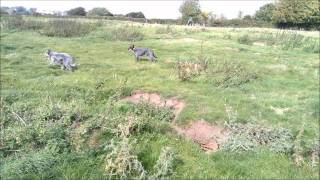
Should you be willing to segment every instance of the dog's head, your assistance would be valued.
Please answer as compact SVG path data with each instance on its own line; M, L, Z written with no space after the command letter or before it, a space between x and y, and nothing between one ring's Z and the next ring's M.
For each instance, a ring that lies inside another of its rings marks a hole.
M128 51L135 49L134 48L134 44L133 44L128 47Z

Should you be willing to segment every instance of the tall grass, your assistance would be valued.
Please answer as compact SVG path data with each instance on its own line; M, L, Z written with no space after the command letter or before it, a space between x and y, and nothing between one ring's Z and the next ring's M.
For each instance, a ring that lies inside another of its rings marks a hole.
M45 149L35 153L22 154L21 157L16 158L12 158L11 161L7 161L7 163L5 163L1 169L1 177L5 179L10 178L10 177L14 179L18 177L22 177L25 175L35 173L42 173L48 170L53 166L59 161L59 158L55 155L58 155L53 151L49 149Z
M41 34L48 36L66 37L83 36L87 34L96 28L97 24L89 23L83 23L76 21L72 20L58 19L60 20L56 20L48 21L41 32Z
M208 67L206 75L206 80L211 83L219 87L227 88L230 87L237 87L249 82L257 78L258 74L254 72L247 68L248 65L235 61L220 61L215 60L211 61Z
M319 53L320 49L319 42L319 40L315 38L309 37L304 36L296 32L286 31L287 30L283 30L279 31L275 32L277 33L271 32L264 32L254 33L250 34L246 32L245 34L241 35L237 38L237 41L241 44L252 45L253 42L257 41L266 43L266 45L273 46L278 46L285 50L300 49L307 52L315 53Z
M163 26L156 28L156 34L173 34L177 33L176 29L173 27L169 25L165 26L167 27L161 27Z
M52 36L59 37L69 37L82 36L86 35L102 24L100 23L94 23L80 22L75 20L61 19L50 20L46 22L45 21L35 20L24 19L22 16L11 16L4 18L1 23L1 27L5 28L6 29L29 30L38 31L42 34L47 36L54 37Z
M104 37L106 40L113 41L139 41L143 39L144 39L144 35L139 28L131 25L127 25L123 26L110 28L107 28L105 34L104 32Z
M35 20L26 20L21 16L10 16L4 18L1 23L1 27L5 29L10 29L27 30L38 30L42 28L43 28L45 23L41 21Z
M251 37L247 34L239 36L237 40L240 44L251 45L253 44L253 41Z

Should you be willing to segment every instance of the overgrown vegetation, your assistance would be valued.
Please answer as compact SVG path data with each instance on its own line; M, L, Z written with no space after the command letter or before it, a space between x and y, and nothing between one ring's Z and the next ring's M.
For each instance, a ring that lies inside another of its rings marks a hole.
M320 52L319 42L316 38L304 36L296 32L287 31L281 30L279 30L275 32L253 33L249 33L241 34L241 35L237 37L237 40L240 44L251 45L255 42L261 43L265 43L265 45L281 47L284 50L288 50L299 49L305 51L305 52L318 53ZM228 34L225 34L223 38L226 39L232 39L232 35Z
M291 153L293 146L293 136L288 129L279 128L275 129L264 127L258 125L250 124L231 123L226 125L231 133L227 142L222 145L222 150L239 151L252 151L256 148L260 146L264 146L268 148L272 151L279 153Z
M3 28L10 29L26 30L30 30L39 31L41 34L52 37L54 36L59 37L67 37L84 36L95 29L101 24L97 23L87 23L81 22L74 20L62 19L50 20L46 22L44 22L46 21L25 19L21 16L7 16L9 17L5 17L1 24Z
M139 28L132 25L127 25L125 26L108 28L105 33L104 36L105 39L109 41L139 41L144 39L144 35Z
M238 39L237 39L240 44L251 45L253 44L253 40L250 38L248 34L244 34L246 35L239 36Z
M177 72L178 76L179 79L183 81L187 81L192 79L193 78L198 76L205 70L206 66L205 64L198 63L191 61L178 61L175 68Z
M1 27L7 29L27 30L38 30L42 28L43 28L45 23L41 21L33 20L25 20L21 17L23 16L7 16L9 17L5 17L1 22Z
M175 66L175 71L177 72L178 76L178 78L182 81L188 81L200 75L205 73L209 63L210 63L211 59L207 57L206 56L203 51L204 51L204 47L203 46L204 42L202 42L199 54L195 60L183 61L177 61L176 65Z
M70 20L66 20L62 19L60 20L56 20L48 21L41 32L41 34L48 36L66 37L83 36L87 34L96 28L97 24L84 23L76 21Z
M164 27L157 27L155 32L157 33L155 34L173 34L177 33L176 29L171 26L172 25L168 25Z
M220 87L226 88L231 87L237 87L249 82L259 77L257 73L253 71L248 69L248 65L242 63L237 61L222 61L214 60L209 64L206 76L206 81L207 81L214 84L215 86Z
M303 163L308 165L312 167L316 164L316 155L320 155L317 151L319 148L318 139L311 143L303 139L304 125L302 125L295 137L289 129L283 128L274 128L263 126L258 124L246 123L247 124L238 123L238 114L236 110L235 111L231 105L225 104L225 110L228 117L227 121L225 123L226 127L229 131L227 140L219 143L221 143L221 150L236 152L242 152L247 151L258 152L258 148L266 148L272 152L286 154L292 156L293 162L298 166L302 166Z
M17 157L13 157L3 165L0 178L1 177L5 179L12 178L23 177L28 174L39 174L44 173L44 172L49 170L56 164L57 164L60 159L55 149L44 149L37 152L35 152L23 154Z
M318 106L318 56L313 49L318 49L316 39L319 33L300 31L280 31L269 29L205 28L169 26L178 33L168 39L159 39L163 34L157 35L153 26L135 24L106 20L102 25L84 38L63 38L56 36L49 37L35 32L42 31L44 27L31 29L20 28L24 23L1 29L1 93L0 150L0 169L1 179L100 179L127 177L143 177L147 179L219 179L223 178L240 179L246 178L251 179L281 178L286 179L318 178L319 157ZM226 118L233 137L222 146L226 148L212 154L205 154L196 143L176 135L173 124L173 109L153 106L145 102L131 104L122 99L136 89L151 92L156 92L166 97L176 97L184 101L186 106L174 120L174 125L183 126L194 120L200 119L221 125ZM139 45L152 48L159 57L157 64L144 61L134 62L127 49L130 39L112 40L107 38L112 29L131 31L131 26L144 37ZM76 72L67 72L48 66L42 59L46 46L78 57L79 67ZM196 75L183 82L177 76L178 72L171 74L173 69L181 58L181 65ZM247 46L239 43L236 38L247 33L252 40L269 46L255 45ZM26 17L23 21L38 20L46 24L48 20ZM76 19L82 23L97 22L91 19ZM198 42L209 39L201 49ZM226 98L229 104L225 113L224 104ZM164 32L169 32L167 26L162 26ZM118 168L112 165L125 165ZM289 46L287 50L281 46ZM237 107L236 111L230 106Z

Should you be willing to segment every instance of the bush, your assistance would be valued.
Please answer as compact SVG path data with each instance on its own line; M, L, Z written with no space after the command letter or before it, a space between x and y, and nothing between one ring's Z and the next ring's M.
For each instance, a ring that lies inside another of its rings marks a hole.
M239 36L237 40L240 44L251 45L253 44L253 40L250 38L248 34L244 34L246 35Z
M145 179L147 173L136 155L135 155L133 151L132 144L127 137L122 137L122 141L121 139L118 143L112 139L110 144L106 146L106 148L109 152L106 156L104 160L105 162L105 176L109 179Z
M81 23L77 21L61 19L59 20L54 20L47 22L42 32L41 33L47 36L67 37L82 36L86 35L87 34L96 28L97 25L95 24L85 23Z
M257 73L250 71L247 67L247 65L245 65L239 62L231 61L226 61L222 62L218 61L212 61L208 66L206 75L207 77L207 81L211 82L212 83L219 87L227 88L230 87L236 87L249 82L257 78Z
M187 81L190 80L195 77L200 75L203 70L205 70L205 66L201 65L200 63L196 63L191 61L178 61L175 68L178 75L178 78L183 81Z
M154 173L155 174L151 175L149 179L160 179L169 178L173 173L174 168L175 154L172 149L173 148L167 147L166 147L162 149L158 159L153 169Z
M165 107L160 107L154 106L146 102L141 101L136 105L135 105L131 111L135 114L139 116L140 115L147 117L149 119L153 119L157 121L171 122L174 118L175 116L174 114L169 108Z
M172 149L168 147L162 149L159 157L153 169L153 174L147 172L142 164L139 160L138 157L134 151L133 145L135 144L135 139L131 139L131 130L133 127L134 119L133 121L129 119L129 121L127 121L123 124L119 124L118 128L113 130L118 134L119 139L114 138L105 148L107 153L104 159L105 172L105 176L109 179L156 179L169 178L174 172L174 167L175 155Z

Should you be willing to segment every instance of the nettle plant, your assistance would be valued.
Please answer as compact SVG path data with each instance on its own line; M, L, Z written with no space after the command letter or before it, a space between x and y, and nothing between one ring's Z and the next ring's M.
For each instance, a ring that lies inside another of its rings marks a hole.
M112 131L119 137L113 139L106 145L105 149L107 153L104 159L104 168L105 176L109 179L152 179L167 178L174 174L173 173L175 157L174 151L169 147L164 147L161 152L157 161L152 171L148 173L143 165L139 160L137 155L134 150L134 146L136 141L132 136L131 138L135 126L140 123L138 118L131 118L125 123L120 123L117 128Z

